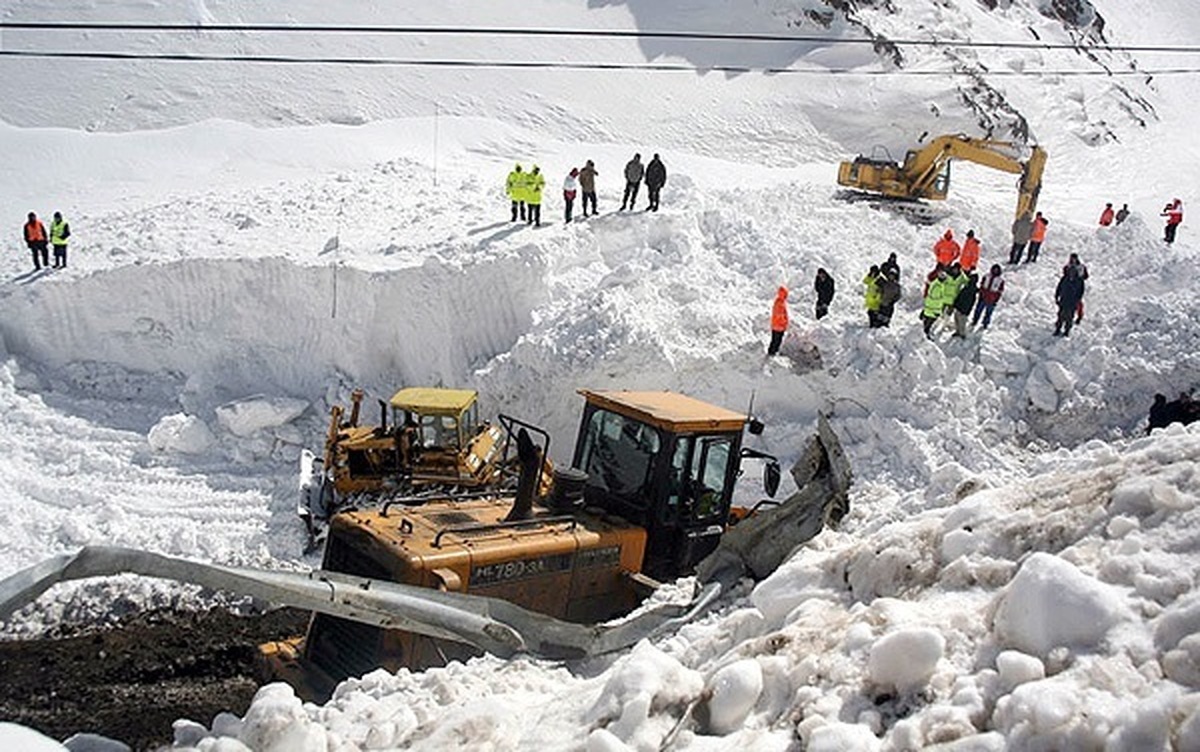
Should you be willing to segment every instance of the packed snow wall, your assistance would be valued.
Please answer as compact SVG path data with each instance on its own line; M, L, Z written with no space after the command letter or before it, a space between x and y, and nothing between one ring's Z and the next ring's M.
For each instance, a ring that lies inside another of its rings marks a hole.
M431 259L420 267L373 274L354 268L301 266L280 258L238 261L206 259L121 267L62 282L49 278L9 289L0 302L0 330L10 354L48 369L62 369L72 363L95 362L184 382L189 410L200 412L228 399L260 392L312 398L342 379L373 388L403 384L459 384L476 367L509 348L530 325L531 311L546 298L539 258L514 255L458 268Z

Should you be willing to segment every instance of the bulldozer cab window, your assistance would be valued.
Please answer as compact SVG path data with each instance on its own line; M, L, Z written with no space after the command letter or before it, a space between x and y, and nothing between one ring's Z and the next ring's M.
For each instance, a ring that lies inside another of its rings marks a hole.
M421 415L419 419L418 427L419 435L419 445L424 448L445 448L456 449L460 448L459 433L459 421L454 416L444 415Z
M949 188L950 179L951 161L947 160L939 174L934 178L933 187L933 193L944 197Z
M604 495L622 503L644 509L652 496L652 484L654 460L661 448L661 440L657 429L640 422L609 411L597 410L591 416L585 431L580 468L588 474L587 485Z
M732 439L728 437L697 437L686 436L678 438L669 470L666 506L660 513L663 522L669 523L682 513L694 521L705 522L718 517L724 508L723 500L728 497L729 465L732 454Z
M706 521L720 515L724 507L723 500L728 498L727 487L731 478L729 471L732 454L732 439L728 437L710 437L700 437L692 457L691 475L692 481L692 517L697 521Z

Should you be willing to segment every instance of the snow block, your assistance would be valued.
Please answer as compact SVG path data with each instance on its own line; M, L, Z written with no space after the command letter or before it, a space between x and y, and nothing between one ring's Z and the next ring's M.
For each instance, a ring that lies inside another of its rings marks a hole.
M147 437L148 442L155 451L189 453L204 453L216 442L215 436L204 421L195 416L178 413L162 417L150 430Z
M224 429L240 437L248 437L261 430L281 426L300 416L308 407L309 403L303 400L288 398L257 395L229 402L216 408L217 421Z
M1112 627L1133 617L1118 590L1085 574L1065 560L1047 553L1037 552L1028 557L1012 581L1000 595L994 617L993 627L1000 644L1043 658L1054 648L1060 646L1089 649L1096 649Z
M763 674L760 664L755 659L744 659L722 668L713 676L708 689L710 693L707 703L708 728L711 733L725 735L740 728L759 699L764 687Z
M868 669L871 680L878 685L892 688L902 693L919 689L929 680L944 654L945 641L941 633L931 628L908 628L889 633L875 642L870 651Z

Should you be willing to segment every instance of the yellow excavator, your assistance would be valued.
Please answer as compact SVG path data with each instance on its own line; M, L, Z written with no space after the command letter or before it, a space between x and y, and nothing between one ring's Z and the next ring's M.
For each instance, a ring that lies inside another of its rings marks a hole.
M781 480L777 459L743 444L743 431L760 435L764 426L751 416L673 392L580 389L584 404L570 467L555 467L550 491L543 490L544 455L526 427L514 425L518 476L515 490L493 488L438 494L415 506L398 497L368 508L341 510L332 516L321 569L305 573L221 566L128 549L95 546L47 560L0 581L0 620L6 619L56 583L125 572L183 581L314 611L306 636L259 646L264 678L287 680L306 698L325 699L340 680L374 670L438 666L485 651L504 657L523 653L553 659L576 659L613 652L693 619L742 577L765 578L799 545L841 519L848 509L851 472L839 441L824 416L790 472L797 490L779 503L766 498L746 510L734 506L734 487L747 461L763 462L764 492L773 498ZM689 574L696 575L690 601L639 605L659 584Z
M862 192L865 197L890 199L898 201L945 200L950 184L950 168L953 160L964 160L1020 176L1015 217L1034 216L1048 153L1036 144L1027 148L1012 142L974 138L961 134L939 136L922 148L909 150L902 165L886 158L859 156L852 161L844 161L839 165L838 184Z

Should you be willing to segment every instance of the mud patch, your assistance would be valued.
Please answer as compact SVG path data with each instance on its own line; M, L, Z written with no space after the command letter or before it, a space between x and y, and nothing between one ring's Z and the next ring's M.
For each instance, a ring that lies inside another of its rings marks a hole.
M207 725L221 710L243 715L260 684L253 668L258 643L303 634L309 613L290 609L281 609L254 616L238 616L222 610L194 613L159 611L138 614L122 621L117 627L100 631L75 630L73 634L45 639L0 642L0 718L30 727L60 741L76 733L92 732L125 742L136 750L153 750L172 743L172 721L184 717Z

